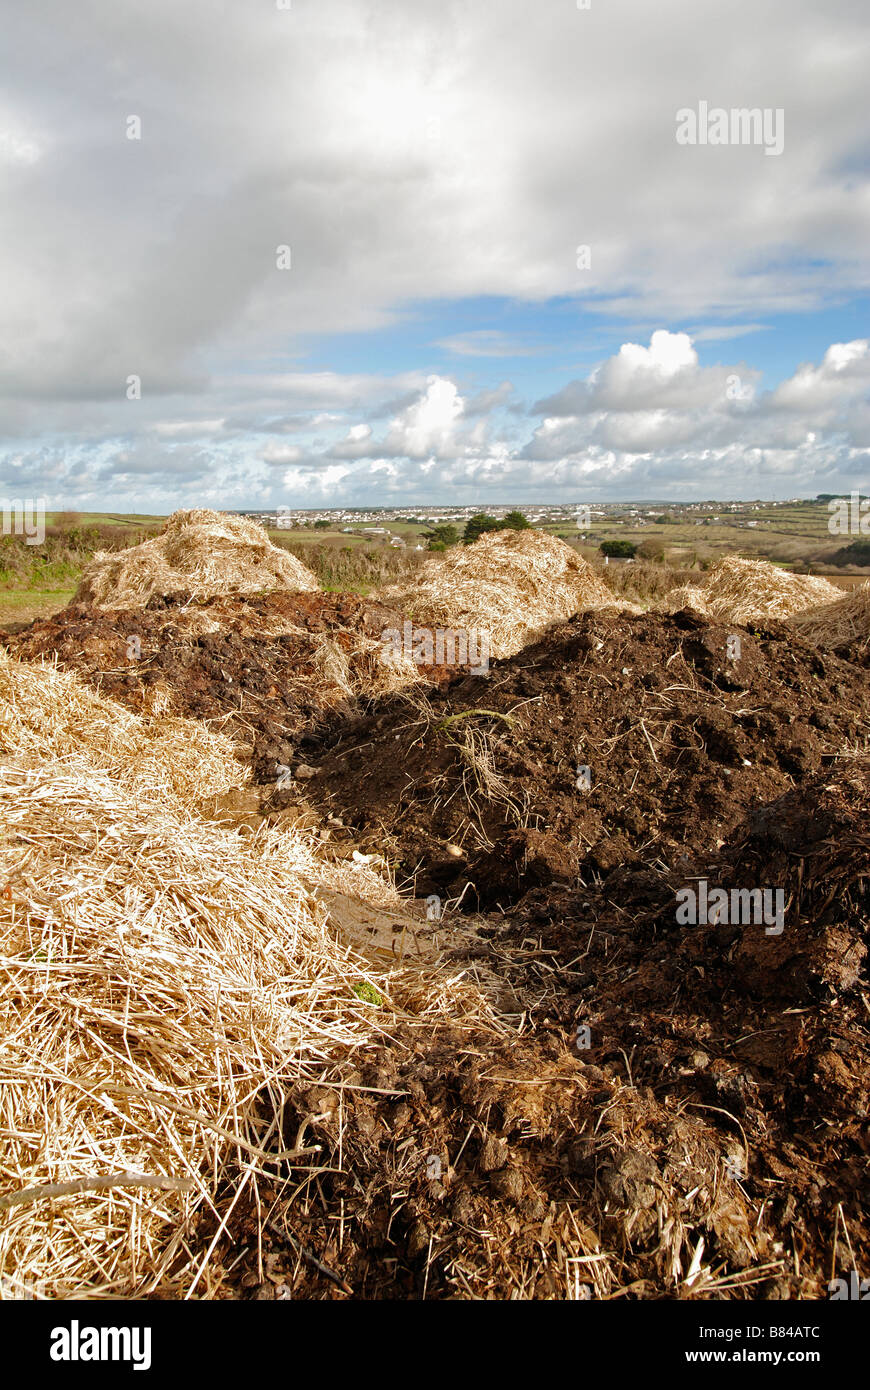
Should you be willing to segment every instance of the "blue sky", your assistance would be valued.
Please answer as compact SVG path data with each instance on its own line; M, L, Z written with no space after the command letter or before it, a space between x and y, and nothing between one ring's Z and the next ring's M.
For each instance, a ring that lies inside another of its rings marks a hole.
M44 0L9 17L0 116L0 254L4 310L0 331L0 496L45 498L48 506L166 512L177 506L274 507L706 496L790 496L870 487L870 178L866 78L870 31L863 0L736 0L726 8L709 0L595 0L587 12L566 0L449 0L431 9L397 0L294 0L290 11L223 0L153 0L146 10L102 0ZM681 111L759 111L735 143L680 144ZM781 143L765 144L763 113L780 122Z
M590 308L582 297L562 296L540 302L524 302L504 297L470 297L464 300L433 303L417 302L399 311L395 325L380 330L312 339L306 358L307 368L352 373L371 371L398 375L411 364L426 372L453 375L471 392L488 388L507 378L514 383L520 396L534 402L547 394L557 380L589 372L633 336L646 341L657 327L693 334L702 366L735 362L735 356L747 355L769 388L791 374L800 362L819 360L832 342L858 339L870 332L870 305L866 296L806 313L767 315L761 324L749 317L736 321L671 320L668 324L639 319L631 325ZM466 337L467 355L449 344ZM724 336L704 338L705 333Z

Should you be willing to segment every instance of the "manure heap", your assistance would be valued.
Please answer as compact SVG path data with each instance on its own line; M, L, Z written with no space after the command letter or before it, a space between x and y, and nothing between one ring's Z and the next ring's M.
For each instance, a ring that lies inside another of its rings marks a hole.
M0 1121L5 1135L0 1173L0 1279L5 1290L38 1288L40 1297L214 1297L226 1278L216 1236L242 1198L259 1213L258 1184L281 1172L299 1189L322 1171L321 1146L295 1142L281 1131L292 1093L334 1073L332 1061L373 1043L396 1010L447 1014L458 995L442 972L440 992L416 969L382 971L339 940L310 885L333 882L336 874L317 860L311 839L288 830L245 837L202 819L193 803L246 780L228 740L187 719L139 717L87 690L73 673L17 662L0 652L0 881L6 885L0 897ZM379 887L367 868L358 877L363 898ZM465 1007L475 1011L474 990L464 990Z
M410 584L398 584L381 589L379 598L409 614L415 620L438 628L486 633L492 658L512 656L554 624L586 609L621 605L614 593L601 582L588 562L562 541L537 530L487 532L470 546L459 545L426 562Z
M296 557L272 544L262 526L252 520L205 509L179 510L170 516L161 535L120 552L97 552L84 572L75 600L110 609L144 608L153 596L183 593L198 599L221 594L251 594L273 591L308 592L319 589L315 577Z
M852 652L856 657L865 656L870 648L870 581L846 594L841 594L836 601L824 603L818 607L808 608L790 619L793 630L806 640L821 648L843 652Z
M722 560L707 574L703 586L684 586L671 590L654 606L671 614L687 606L713 619L745 625L769 619L787 619L806 609L841 599L842 591L823 578L794 574L780 569L766 561L754 561L731 556Z

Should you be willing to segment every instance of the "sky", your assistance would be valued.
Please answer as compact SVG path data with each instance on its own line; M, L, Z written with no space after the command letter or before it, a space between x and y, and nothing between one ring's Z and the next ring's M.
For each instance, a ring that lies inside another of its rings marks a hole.
M167 512L182 506L255 509L810 496L870 489L870 105L866 98L870 26L865 0L493 0L80 0L0 0L0 497L44 499L48 510ZM759 125L730 118L738 110L759 110Z

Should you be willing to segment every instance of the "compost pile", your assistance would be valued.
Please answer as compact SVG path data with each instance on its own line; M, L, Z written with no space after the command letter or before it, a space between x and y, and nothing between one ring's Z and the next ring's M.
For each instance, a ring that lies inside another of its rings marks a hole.
M85 571L76 598L111 609L144 607L152 596L184 591L196 598L233 593L246 594L279 590L303 593L319 589L316 578L296 557L272 544L261 524L242 517L217 513L207 508L173 512L159 536L119 552L97 552Z
M291 1100L299 1117L321 1110L313 1131L334 1150L341 1141L348 1171L328 1189L348 1222L341 1263L344 1278L360 1297L662 1297L825 1298L829 1273L863 1261L870 1245L866 1189L869 1039L865 968L870 889L870 771L858 763L810 779L804 787L746 815L714 859L686 865L686 874L665 872L661 865L620 867L605 881L533 889L502 917L490 917L474 944L455 944L446 957L474 969L496 966L512 994L501 1002L523 1015L522 1035L507 1041L492 1032L445 1029L427 1042L400 1035L349 1073L358 1089L342 1109L336 1090L300 1091ZM729 887L781 884L787 905L785 931L768 935L762 925L705 923L689 929L675 922L674 896L695 874ZM304 1227L307 1242L320 1250L331 1240L329 1212L311 1210ZM276 1244L273 1287L245 1275L260 1297L274 1296L292 1267ZM307 1276L300 1287L316 1297L315 1283Z
M353 827L364 846L383 845L422 894L435 892L474 908L507 907L531 887L609 874L625 864L675 864L718 849L750 809L773 800L831 763L844 746L865 742L870 710L866 672L830 653L820 653L775 623L755 634L741 633L739 658L731 659L733 633L688 611L674 616L603 613L582 614L511 659L494 663L487 677L466 677L411 709L405 700L379 709L352 731L340 726L307 753L320 775L310 783L314 804Z
M796 633L820 648L831 651L866 666L870 661L870 581L837 600L804 610L792 617L790 624Z
M728 555L707 573L703 586L680 586L669 591L656 606L670 613L689 607L716 620L744 625L773 618L787 619L806 610L834 603L842 597L842 591L824 578L793 573L780 569L766 561L755 561Z
M512 656L554 624L584 609L609 606L628 607L617 599L578 552L557 538L535 529L520 531L501 531L484 534L473 545L452 547L445 556L428 560L410 584L385 587L379 596L417 620L437 627L485 633L492 657Z
M865 1269L870 1247L867 1174L870 864L866 593L840 604L765 567L733 571L727 611L638 612L606 602L556 547L523 538L484 538L439 571L434 561L416 598L308 593L202 597L154 593L143 607L77 605L16 635L0 672L0 806L7 826L3 1006L18 1049L6 1078L7 1129L21 1136L49 1125L41 1147L16 1140L0 1191L0 1256L64 1289L104 1296L418 1299L825 1298L828 1279ZM408 618L445 626L486 626L497 654L487 675L384 661L380 638ZM732 904L765 889L781 903L781 918L677 909L702 888ZM133 1167L166 1179L166 1189L71 1190L77 1179ZM226 796L252 797L235 823L216 814ZM293 793L274 793L277 763L294 770ZM282 794L309 817L310 833L280 808ZM435 914L394 890L390 877L435 905ZM530 611L521 613L521 554L527 558ZM110 1231L113 1256L100 1271L102 1229Z
M305 835L293 830L242 837L198 815L194 800L244 783L247 776L227 739L192 721L166 715L138 716L90 691L72 674L0 657L0 961L0 1028L3 1038L0 1091L5 1138L0 1189L0 1260L5 1296L18 1285L24 1297L215 1294L225 1279L213 1245L193 1245L188 1235L204 1218L223 1220L246 1191L256 1203L257 1177L263 1167L317 1153L284 1138L280 1119L289 1088L334 1076L333 1053L347 1053L379 1036L397 1008L406 1029L416 1013L433 1014L451 992L449 980L437 992L419 970L380 971L341 941L312 889L334 880Z
M381 633L401 627L401 615L379 603L351 595L274 593L257 597L224 597L194 602L183 596L155 596L143 609L108 611L79 602L9 638L9 649L23 659L57 658L62 667L76 671L90 684L138 713L164 708L201 720L230 735L264 781L275 780L277 764L288 765L294 758L300 733L314 729L327 711L339 708L345 712L377 695L425 680L449 680L450 669L420 667L402 657L397 661L381 641Z

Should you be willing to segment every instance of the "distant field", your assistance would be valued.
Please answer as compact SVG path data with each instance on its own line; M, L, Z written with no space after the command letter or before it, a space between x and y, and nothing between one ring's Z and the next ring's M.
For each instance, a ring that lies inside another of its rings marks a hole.
M46 526L57 526L61 518L67 519L74 515L76 526L108 525L129 526L133 527L147 525L162 525L167 518L163 516L156 516L141 514L72 513L66 512L46 512Z
M52 590L22 590L0 589L0 626L29 623L38 618L49 616L59 611L69 603L75 591L74 589Z
M345 532L339 529L318 529L300 528L291 530L271 528L266 528L270 539L277 544L281 544L283 540L290 540L294 543L326 543L338 545L373 545L386 544L388 539L384 535L366 534L364 530L359 534ZM390 535L398 535L409 545L413 544L431 528L414 524L398 522L389 522ZM461 524L457 529L461 532Z
M584 531L589 540L578 544L586 558L592 558L603 540L625 539L639 545L661 546L667 562L684 566L714 563L730 552L754 559L764 559L788 567L809 567L817 573L830 571L830 557L852 538L833 536L827 531L830 515L824 502L779 506L761 506L755 511L734 515L723 513L698 514L690 521L681 519L674 523L639 522L634 519L619 521L612 518L597 520ZM576 544L581 533L575 526L553 525L544 529ZM750 520L756 523L752 528L746 524Z
M346 535L336 531L295 530L291 531L266 528L269 538L274 544L283 548L299 545L313 545L324 544L339 548L343 546L365 546L368 542L362 537Z

